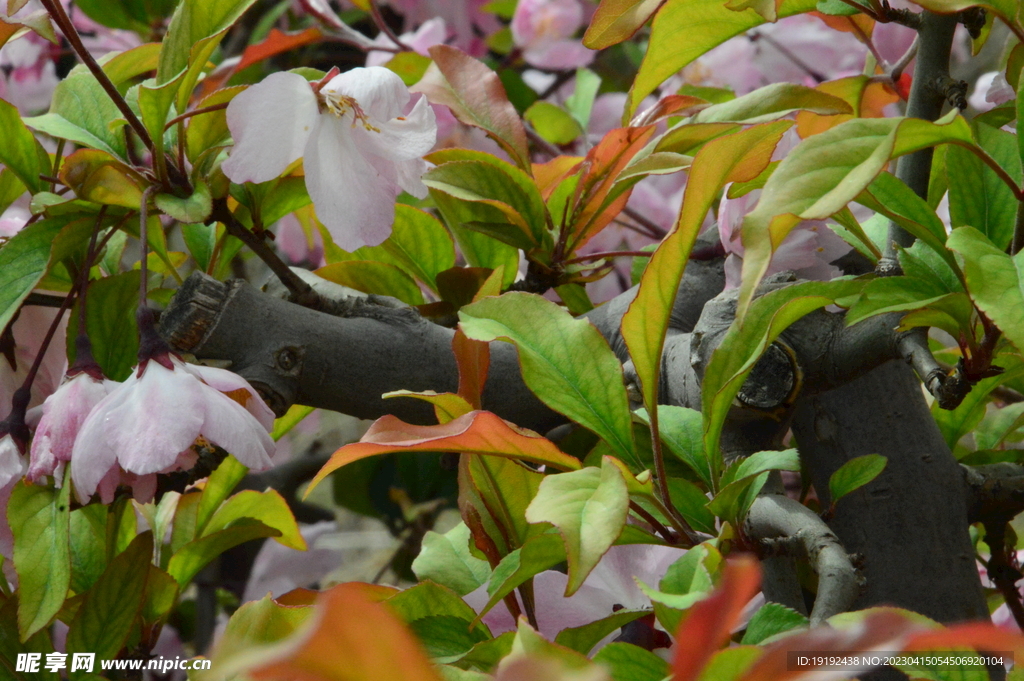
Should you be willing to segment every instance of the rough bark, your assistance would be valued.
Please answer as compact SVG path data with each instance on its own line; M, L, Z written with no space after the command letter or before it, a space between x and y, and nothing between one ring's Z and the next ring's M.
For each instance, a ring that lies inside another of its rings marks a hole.
M835 390L801 400L796 409L792 426L801 454L824 506L828 504L828 478L847 460L873 452L888 457L886 469L873 482L841 499L829 524L848 550L862 555L866 587L854 605L856 609L885 603L908 608L943 622L988 618L968 530L967 503L963 475L929 412L918 381L910 369L900 362L890 362Z

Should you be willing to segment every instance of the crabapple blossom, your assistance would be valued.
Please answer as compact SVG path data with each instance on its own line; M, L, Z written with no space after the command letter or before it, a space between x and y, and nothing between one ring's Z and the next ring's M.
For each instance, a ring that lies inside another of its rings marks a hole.
M35 358L42 346L43 341L56 313L54 309L26 305L22 307L15 322L10 327L10 335L0 337L0 417L4 416L10 407L14 392L22 385ZM66 331L66 318L59 323L54 340L47 348L32 386L28 408L32 409L40 404L60 386L67 364L63 342Z
M448 33L444 18L436 17L423 23L416 31L402 34L399 38L400 42L422 56L428 56L428 49L433 46L444 43ZM380 50L372 50L367 53L366 66L382 66L394 56L392 52ZM376 45L393 49L399 47L386 34L382 33L372 42Z
M1016 96L1014 91L1006 79L1005 74L1001 71L993 71L981 75L977 80L974 91L967 101L973 108L983 112L1011 100Z
M576 0L519 0L511 24L511 31L515 45L521 49L525 61L535 67L550 69L571 69L591 64L596 52L582 46L581 41L571 39L584 23L584 7Z
M27 476L31 481L36 482L49 475L62 476L64 466L71 458L75 440L82 425L94 407L118 384L98 376L96 371L82 371L68 378L42 405L42 415L31 444L29 469Z
M651 602L636 584L636 579L655 587L671 565L686 552L681 549L652 545L612 546L575 593L567 598L563 597L568 579L566 574L553 570L544 571L534 577L535 610L540 633L552 640L562 629L580 626L611 615L619 606L629 609L652 608ZM516 623L503 602L499 603L482 618L495 636L516 629ZM479 612L489 599L485 585L464 597L467 603ZM614 633L601 642L599 646L615 638Z
M402 115L411 97L400 77L383 67L356 68L331 78L316 91L301 75L277 72L235 97L227 108L227 121L235 143L229 159L222 164L225 175L234 182L264 182L279 176L293 162L303 157L306 186L318 217L343 250L352 251L365 245L376 245L388 238L394 218L394 198L403 190L423 199L427 191L420 178L428 165L420 158L432 148L436 139L435 115L423 97L418 100L408 114Z
M71 473L79 499L88 499L104 481L117 480L120 469L129 475L128 483L135 482L130 476L148 476L194 463L195 457L189 450L199 437L227 450L250 469L261 470L269 467L274 444L268 433L273 424L273 414L244 379L226 370L188 365L174 355L163 354L141 363L127 380L110 391L94 408L81 426L71 454ZM224 393L243 396L244 406ZM145 492L152 496L152 478L148 478ZM147 495L136 488L136 496L146 500Z
M482 56L488 51L483 37L494 33L502 27L493 13L482 10L491 0L387 0L387 3L404 16L406 29L412 26L423 25L435 17L443 19L452 37L451 44L474 56Z

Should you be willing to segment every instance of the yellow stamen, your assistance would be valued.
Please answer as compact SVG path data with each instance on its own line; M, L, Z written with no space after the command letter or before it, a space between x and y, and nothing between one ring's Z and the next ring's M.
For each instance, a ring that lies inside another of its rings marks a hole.
M380 133L380 129L372 125L369 121L369 117L361 108L355 99L351 97L337 93L326 93L321 91L323 102L329 112L340 118L350 111L353 115L352 127L359 123L368 131Z

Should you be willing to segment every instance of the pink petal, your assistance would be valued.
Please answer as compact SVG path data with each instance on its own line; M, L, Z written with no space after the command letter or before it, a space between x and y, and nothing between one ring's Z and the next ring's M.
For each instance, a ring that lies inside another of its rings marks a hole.
M227 161L221 164L225 175L234 182L263 182L276 178L292 163L301 157L315 120L318 116L318 105L309 83L303 77L292 73L275 73L235 97L227 108L227 121L234 140L234 146Z
M421 157L433 148L437 137L437 128L435 116L425 97L420 97L408 115L385 122L374 124L379 128L379 132L356 128L353 132L361 148L383 158L395 161L403 161Z
M351 125L343 119L328 115L318 117L305 154L306 185L318 216L340 248L350 252L364 245L376 245L385 240L390 233L394 218L394 199L398 192L397 175L394 164L383 159L376 163L364 156L354 142Z
M75 440L82 425L95 406L107 395L109 388L118 385L112 382L98 381L88 374L80 373L68 380L42 404L42 416L31 444L31 463L28 477L35 482L45 475L52 475L59 463L70 461Z
M7 486L10 482L20 478L23 474L25 470L24 460L18 447L10 435L5 435L0 440L0 488Z
M204 391L204 406L205 418L199 433L211 442L221 447L233 455L240 462L255 471L266 470L272 466L270 456L274 453L275 444L263 426L239 404L225 395L207 387Z
M235 391L245 391L249 397L242 406L269 432L273 430L275 417L274 413L266 404L253 387L243 377L228 370L207 366L190 364L174 359L175 367L194 375L211 387L222 393L238 393Z
M524 50L523 57L530 64L539 68L552 69L571 69L589 65L596 56L595 52L583 46L581 42L573 40L556 40L533 46Z

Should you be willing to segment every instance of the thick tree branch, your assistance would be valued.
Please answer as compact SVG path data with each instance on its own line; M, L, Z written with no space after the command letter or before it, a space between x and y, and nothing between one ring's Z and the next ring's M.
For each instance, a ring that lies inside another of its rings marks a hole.
M819 576L818 591L810 617L811 626L819 625L832 615L847 611L860 593L862 582L842 543L827 525L810 509L782 494L763 494L757 498L751 506L745 521L745 532L751 538L757 540L768 554L793 556L806 559Z

